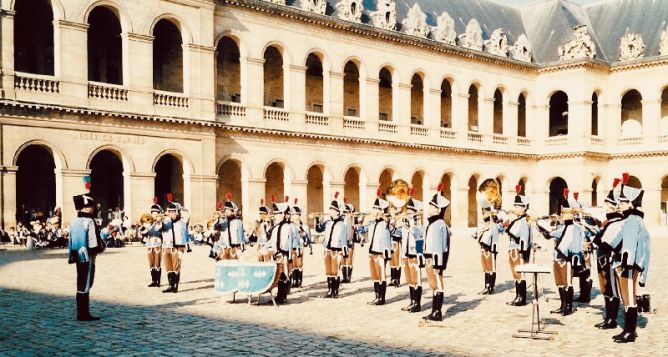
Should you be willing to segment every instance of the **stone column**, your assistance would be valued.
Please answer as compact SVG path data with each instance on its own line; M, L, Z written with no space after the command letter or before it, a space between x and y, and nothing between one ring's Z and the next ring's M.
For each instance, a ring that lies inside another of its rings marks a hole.
M465 231L468 227L468 187L463 188L459 188L452 184L451 189L451 204L450 208L451 212L452 229L458 232Z
M17 206L16 198L16 178L18 167L14 166L10 166L6 167L0 167L0 182L2 190L2 201L0 201L2 213L1 217L2 221L2 228L7 229L16 225L16 204Z
M289 83L286 87L285 97L286 109L291 112L291 126L305 130L305 111L307 111L306 104L306 90L305 83L307 66L289 65L289 76L285 77L289 79ZM288 88L292 91L287 93ZM309 112L312 108L308 108Z
M124 73L124 85L129 87L132 97L130 104L133 107L143 112L153 111L147 108L153 108L153 41L154 37L150 36L133 33L125 33L121 35L127 38L128 57L132 59L132 63L128 63L127 76Z
M124 209L129 218L135 221L144 213L148 212L150 207L153 203L155 175L156 176L155 172L133 172L125 173L124 171L124 179L129 178L123 182L129 181L129 185L124 185ZM128 199L128 193L130 193L129 200Z
M479 132L486 136L491 136L494 132L494 98L483 98L481 92L479 98L478 122Z
M662 215L661 206L661 189L659 184L659 189L654 188L645 190L645 193L643 197L643 204L642 209L645 214L644 219L647 226L651 227L655 227L660 225L661 221L661 213Z
M402 137L407 137L410 135L411 115L412 106L411 103L411 85L397 82L395 86L394 92L397 94L397 98L393 98L393 122L399 125L398 132Z
M593 102L589 100L583 100L581 101L569 101L569 117L568 128L569 146L573 147L577 146L578 147L585 143L585 138L589 138L591 130L591 105Z
M362 110L359 118L366 120L366 131L376 133L379 119L379 86L380 80L377 78L367 78L365 82L361 80L360 85L365 87L366 95L361 98L360 106Z
M617 145L618 142L621 135L621 104L607 104L603 106L605 110L605 117L598 116L601 118L605 118L604 121L599 123L599 130L604 128L608 130L606 130L607 141L609 145Z
M459 144L463 144L467 142L468 132L469 131L468 124L468 103L469 93L463 93L453 92L452 97L452 127L457 133L457 140Z
M2 81L0 84L0 98L5 98L12 99L15 97L14 88L14 20L15 12L13 11L1 9L0 12L0 35L2 43L0 47L0 68L2 68Z
M53 22L54 26L54 68L55 76L61 80L60 85L60 93L68 98L66 102L83 106L87 105L88 99L87 88L88 76L87 32L89 24L78 23L62 20L57 20Z
M442 90L433 88L425 91L425 96L429 96L429 113L425 112L425 125L437 132L437 137L440 137L440 133L439 133L441 125L441 96Z
M83 177L91 174L91 170L62 169L60 170L56 170L56 206L60 207L63 214L63 221L64 225L69 224L76 215L76 212L73 201L73 196L88 193L85 189Z
M533 105L531 106L527 105L527 118L526 122L527 126L526 130L527 136L532 142L532 146L542 147L549 136L549 105Z
M366 184L366 191L365 189L366 196L364 201L362 201L362 197L361 184L360 187L360 212L370 212L372 208L373 203L377 196L377 191L380 185L377 181L373 181L373 182Z
M245 207L244 222L245 224L249 224L258 218L257 211L258 206L259 208L260 200L264 200L264 205L270 208L271 202L270 197L265 197L265 188L266 180L263 178L248 178L248 195L251 206L248 210Z
M320 210L322 207L310 207L312 206L305 207L309 204L308 201L308 180L292 180L291 183L292 184L291 193L289 196L289 201L291 205L294 203L294 198L298 198L299 202L301 202L300 206L304 209L308 209L308 211L315 210Z
M251 57L246 57L245 59L247 70L247 74L241 84L243 92L246 93L245 100L243 94L241 99L246 101L247 119L249 120L249 124L259 125L263 120L264 96L264 67L265 60ZM243 89L245 86L247 89Z
M215 55L215 48L213 47L188 44L184 49L184 93L190 96L192 104L191 109L197 113L200 119L211 120L215 120L215 100L216 95L215 90L216 86ZM186 53L188 54L186 62Z
M324 114L329 116L330 124L329 131L333 133L342 131L343 125L343 116L345 115L343 107L344 93L344 74L330 71L329 74L329 83L328 90L323 92L323 96L325 104L324 110Z
M190 197L190 205L189 207L191 215L191 221L194 222L204 223L216 208L216 190L218 176L214 175L190 175L191 188Z
M645 144L650 143L656 143L660 134L659 120L661 117L661 105L662 101L661 98L653 98L642 100L643 112L642 116L643 134Z
M515 101L509 101L504 103L503 112L503 134L508 137L512 142L513 146L516 144L517 140L515 139L518 135L519 118L518 111L519 107L519 103Z

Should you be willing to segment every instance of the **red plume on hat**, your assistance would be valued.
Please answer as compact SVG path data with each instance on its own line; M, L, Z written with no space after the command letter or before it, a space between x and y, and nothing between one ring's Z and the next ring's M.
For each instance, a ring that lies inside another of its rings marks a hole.
M622 176L622 181L623 185L628 185L629 180L630 178L630 174L628 173L623 173Z
M344 197L343 199L344 203L348 204L347 203L347 197Z
M294 205L297 205L298 201L298 198L295 198L294 201Z
M518 185L515 186L515 190L517 195L519 195L522 190L522 186L518 184Z
M613 189L617 187L621 181L621 179L617 178L616 177L613 181Z
M415 192L416 192L416 188L415 187L411 187L409 192L409 196L411 197L414 196Z
M232 198L232 194L231 192L227 192L225 196L226 200L226 201L230 201Z
M153 198L153 203L156 204L158 203L158 198L159 197L155 196Z
M173 198L173 197L172 193L167 193L166 196L166 198L168 202L172 202Z
M568 199L569 190L568 188L564 188L563 190L563 194L564 198Z
M437 191L440 192L441 192L444 187L444 183L442 182L440 182L437 187Z
M338 199L339 193L337 190L334 195L334 199Z
M271 194L271 200L273 204L275 201L275 195L273 194Z
M573 195L574 199L577 201L579 196L579 192L574 192Z
M221 209L223 205L222 206L222 202L218 201L217 204L217 209L219 210Z
M264 199L261 199L260 201L260 205L263 206L264 204Z
M380 188L378 188L377 191L377 197L380 197L382 193L382 189Z
M286 195L284 198L284 202L288 202L289 200L289 196Z

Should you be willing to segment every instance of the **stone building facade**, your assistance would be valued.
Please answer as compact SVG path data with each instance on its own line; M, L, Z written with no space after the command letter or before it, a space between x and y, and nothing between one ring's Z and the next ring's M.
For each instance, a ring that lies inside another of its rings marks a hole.
M615 17L606 4L582 8L561 0L551 0L525 8L508 7L489 1L467 13L455 2L334 1L308 0L282 2L258 0L2 0L0 14L1 47L0 52L0 216L4 227L13 226L22 209L62 207L66 222L75 214L70 197L84 190L83 176L92 175L92 193L106 207L122 206L133 220L148 209L155 195L162 201L168 192L191 209L193 222L205 220L229 191L246 212L246 219L253 219L260 199L296 197L311 211L321 211L335 191L340 191L361 211L368 209L378 187L386 187L392 179L401 178L416 186L418 199L431 195L441 180L453 205L448 218L456 230L477 224L476 190L487 180L494 180L502 190L505 206L510 206L517 183L532 200L531 213L539 216L555 210L560 190L566 185L587 204L600 205L614 178L627 171L633 175L631 184L644 188L646 220L651 227L665 225L665 203L668 199L668 66L666 24L637 16L610 28L597 14ZM667 4L646 0L633 2L659 18L668 18ZM623 10L632 0L617 0L615 6Z

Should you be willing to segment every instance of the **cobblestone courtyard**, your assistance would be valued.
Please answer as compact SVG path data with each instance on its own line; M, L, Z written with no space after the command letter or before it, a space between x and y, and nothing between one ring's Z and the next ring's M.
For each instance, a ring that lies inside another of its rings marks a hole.
M511 338L516 329L530 327L531 305L518 308L504 304L515 296L507 265L505 252L499 253L497 293L491 296L476 295L484 284L476 244L467 236L455 236L446 280L445 319L438 327L418 327L419 319L428 313L431 303L428 288L423 298L423 313L411 314L399 310L407 304L408 287L388 288L388 304L380 307L367 306L366 302L372 299L373 291L368 275L366 247L357 249L352 284L342 284L341 297L336 300L319 298L326 292L320 246L306 256L304 287L293 291L288 304L277 308L267 304L249 307L244 301L233 304L213 293L214 262L207 257L207 247L197 247L184 258L181 287L178 294L162 294L159 289L146 287L150 280L143 248L138 246L108 251L97 259L97 274L91 296L91 311L103 319L97 323L75 322L74 292L75 270L67 264L65 250L28 251L11 248L0 251L0 355L220 355L470 355L475 356L508 354L513 355L601 355L605 353L644 355L668 355L668 319L661 313L667 299L664 284L668 276L661 253L668 249L666 239L653 238L653 258L648 289L658 313L640 316L637 343L620 346L611 341L612 332L598 330L592 326L601 320L603 299L596 288L590 306L578 305L578 311L567 318L546 313L559 303L555 300L540 302L550 330L559 332L554 341L535 341ZM548 299L557 299L552 279L548 277L539 282ZM551 250L538 251L537 262L549 263ZM252 259L254 249L245 251L245 259Z

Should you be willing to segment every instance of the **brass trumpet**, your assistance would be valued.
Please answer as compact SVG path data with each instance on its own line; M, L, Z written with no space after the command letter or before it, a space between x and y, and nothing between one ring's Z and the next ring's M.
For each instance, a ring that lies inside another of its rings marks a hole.
M320 218L324 217L325 213L321 212L312 212L307 215L307 218L312 219L316 218L316 217Z

